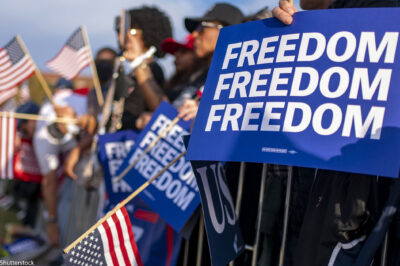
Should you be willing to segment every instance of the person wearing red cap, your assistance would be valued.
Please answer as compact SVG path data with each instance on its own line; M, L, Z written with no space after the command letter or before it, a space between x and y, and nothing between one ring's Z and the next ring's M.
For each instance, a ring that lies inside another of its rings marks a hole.
M187 35L184 40L180 42L172 38L166 38L161 44L161 48L163 52L173 55L176 58L174 62L176 70L175 74L167 81L162 89L165 94L174 107L179 108L183 103L187 99L193 98L195 94L204 83L206 79L206 74L208 70L208 65L206 61L198 58L194 51L194 39L192 35ZM153 113L147 112L139 117L136 122L136 127L140 129L144 128L150 119L152 114Z
M176 72L166 84L164 90L168 98L172 103L179 95L182 89L182 83L186 83L189 77L193 71L192 69L196 67L195 61L196 63L197 58L194 52L194 39L192 35L187 35L183 41L179 42L172 38L167 38L161 43L161 47L164 52L173 55L175 58L174 62L175 66Z

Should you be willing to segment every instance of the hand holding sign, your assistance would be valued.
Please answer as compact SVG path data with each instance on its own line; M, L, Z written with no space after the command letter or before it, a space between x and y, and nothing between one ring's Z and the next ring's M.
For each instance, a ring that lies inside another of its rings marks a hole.
M281 0L279 2L279 6L274 8L272 12L273 16L279 20L283 23L287 25L289 25L292 23L293 19L293 14L297 12L297 10L293 4L293 1Z
M395 128L399 128L400 118L398 106L400 102L400 91L395 89L400 83L400 77L393 74L398 72L400 57L397 51L399 34L394 22L400 17L398 9L381 8L377 9L327 10L296 13L296 23L286 26L274 19L246 23L221 29L220 35L197 116L188 150L188 157L193 160L250 161L302 166L397 177L399 163L392 159L399 157L400 143ZM357 158L362 164L356 164L352 158ZM377 146L383 153L375 152ZM369 22L373 15L374 23ZM354 16L359 18L355 23Z
M188 121L195 118L198 110L199 102L199 101L190 99L188 100L186 100L183 105L179 108L179 112L178 116L179 118L185 120L183 121Z

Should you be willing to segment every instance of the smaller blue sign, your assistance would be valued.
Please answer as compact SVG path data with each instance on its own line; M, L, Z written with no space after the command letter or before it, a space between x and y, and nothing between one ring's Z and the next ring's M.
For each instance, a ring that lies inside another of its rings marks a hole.
M132 188L123 180L121 182L117 183L112 182L115 177L117 171L133 145L139 134L137 132L130 130L126 130L109 134L99 135L98 146L99 144L99 150L98 157L103 169L106 188L110 204L117 204L128 196L133 192Z
M179 232L190 217L200 202L200 198L195 178L189 161L183 157L173 165L140 194L140 197L156 211L169 224L177 231ZM185 150L182 139L182 135L187 135L190 128L191 122L179 121L147 154L143 156L124 178L130 187L135 190L158 173ZM167 103L162 102L145 129L141 132L135 144L117 172L119 174L138 158L150 143L158 137L177 115L176 109Z
M192 166L200 192L206 229L211 257L212 266L222 266L227 264L238 256L244 249L244 243L235 212L233 203L227 183L223 167L220 162L198 161L191 161ZM184 141L187 146L190 136L185 136Z

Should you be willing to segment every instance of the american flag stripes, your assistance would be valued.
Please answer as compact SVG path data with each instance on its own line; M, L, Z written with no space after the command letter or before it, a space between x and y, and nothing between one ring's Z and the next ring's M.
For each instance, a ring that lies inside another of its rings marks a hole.
M0 117L0 175L0 179L14 179L14 159L13 161L15 148L16 126L16 119L8 117Z
M25 53L20 44L18 43L17 38L13 38L6 46L0 49L0 98L4 99L4 93L9 95L13 93L12 91L15 91L15 87L31 76L35 71L35 67L29 55Z
M68 40L66 44L62 47L61 51L52 59L46 63L47 66L57 73L65 78L70 80L77 76L81 70L90 64L91 56L90 48L86 45L84 39L83 35L82 28L78 28L72 35Z
M79 266L92 265L106 266L113 265L122 265L143 266L134 238L131 223L125 207L122 207L87 236L66 254L64 256L66 265L81 265Z
M6 101L15 96L18 92L18 91L17 87L15 87L4 91L0 93L0 105L4 103Z

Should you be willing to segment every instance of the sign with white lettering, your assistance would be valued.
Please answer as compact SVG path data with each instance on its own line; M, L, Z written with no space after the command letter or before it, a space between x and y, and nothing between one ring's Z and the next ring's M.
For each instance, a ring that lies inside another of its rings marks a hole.
M98 157L103 169L105 184L110 204L117 204L128 196L133 192L132 188L127 184L125 180L121 180L121 182L115 183L113 181L116 177L116 173L119 168L138 137L138 133L131 130L126 130L108 134L99 135L98 145L99 147Z
M183 226L193 213L200 202L197 184L189 161L183 157L173 165L139 195L148 204L169 224L179 233ZM133 190L138 188L149 179L153 177L185 150L181 135L187 135L190 128L191 121L187 122L181 121L172 127L165 137L160 140L147 154L142 157L139 161L128 173L123 179L131 186ZM146 127L140 134L135 144L130 151L117 172L119 174L138 158L150 143L160 135L176 116L177 112L174 107L163 101L154 114Z
M241 254L244 250L244 243L235 211L231 195L228 187L224 170L221 162L199 161L191 161L194 172L200 193L208 242L213 266L224 266ZM184 136L184 141L186 146L190 136Z
M396 74L400 72L399 33L397 25L400 20L400 9L395 8L323 10L296 13L292 26L286 26L274 18L227 27L221 30L195 123L188 149L188 159L193 160L239 161L262 162L320 168L385 176L397 177L399 169L400 147L399 127L400 123L400 75Z
M142 261L144 265L166 265L168 261L174 266L178 259L182 237L176 232L138 196L128 203L125 207L130 217L132 224L132 228ZM127 155L138 136L137 132L130 130L126 130L108 134L99 135L99 151L98 156L103 168L109 204L107 204L104 210L104 214L111 210L121 201L133 192L133 189L123 180L117 183L112 182L116 177L116 172Z

